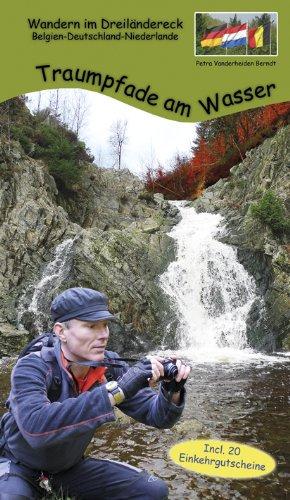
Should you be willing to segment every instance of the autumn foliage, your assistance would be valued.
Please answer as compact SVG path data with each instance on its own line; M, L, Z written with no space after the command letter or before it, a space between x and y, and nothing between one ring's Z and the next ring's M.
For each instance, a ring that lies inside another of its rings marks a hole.
M177 157L174 165L169 172L160 167L154 172L148 169L146 175L146 187L150 191L163 193L167 199L195 199L200 196L205 188L215 183L221 178L227 177L232 166L238 163L244 159L246 152L260 144L268 137L272 136L277 130L289 123L290 113L290 102L286 102L246 111L207 121L199 124L197 130L197 136L192 151L192 157L187 160Z

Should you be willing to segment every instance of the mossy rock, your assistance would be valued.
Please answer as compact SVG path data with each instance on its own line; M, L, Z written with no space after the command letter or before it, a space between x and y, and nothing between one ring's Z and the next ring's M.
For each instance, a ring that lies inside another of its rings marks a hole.
M29 341L29 334L25 329L20 330L8 323L0 323L0 357L9 356L13 356L18 355L25 346Z

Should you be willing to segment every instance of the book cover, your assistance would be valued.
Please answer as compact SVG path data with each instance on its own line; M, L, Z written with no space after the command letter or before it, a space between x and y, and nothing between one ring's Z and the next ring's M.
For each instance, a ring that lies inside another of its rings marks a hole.
M144 470L168 484L169 498L244 499L287 499L290 493L289 392L289 135L288 6L284 1L245 1L239 10L230 1L146 2L59 2L41 3L31 0L25 3L13 2L2 5L1 25L2 71L0 90L0 299L1 414L10 388L10 373L17 354L33 337L51 329L50 303L59 292L74 286L104 291L119 322L110 325L109 349L136 360L147 354L169 358L174 354L192 369L186 384L186 404L180 421L166 430L146 426L117 411L117 422L98 428L86 452L95 459L116 460Z

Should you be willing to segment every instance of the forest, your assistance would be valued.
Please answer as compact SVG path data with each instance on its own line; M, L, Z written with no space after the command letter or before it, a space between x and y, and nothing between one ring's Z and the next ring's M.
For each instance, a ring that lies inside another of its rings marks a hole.
M201 196L205 188L216 183L220 179L228 176L232 166L242 161L248 151L262 143L267 138L273 136L278 129L288 124L290 116L290 101L245 111L199 123L197 127L197 134L192 148L192 152L189 158L177 155L173 165L170 170L161 165L155 170L148 168L146 174L146 186L149 191L163 193L166 199L189 199L193 200Z

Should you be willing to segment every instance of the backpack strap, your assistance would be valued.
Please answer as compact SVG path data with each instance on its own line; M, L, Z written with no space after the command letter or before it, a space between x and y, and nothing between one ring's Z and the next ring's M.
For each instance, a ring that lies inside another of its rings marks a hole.
M52 402L54 402L58 400L60 396L61 392L61 379L62 381L60 368L57 362L57 360L55 360L52 364L52 376L51 383L49 387L47 392L49 400Z

